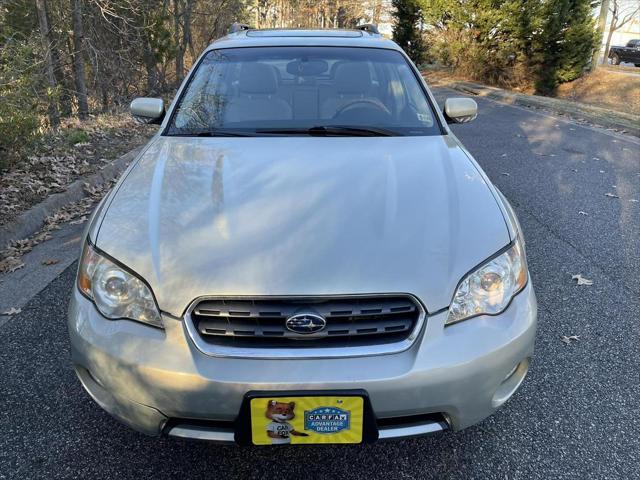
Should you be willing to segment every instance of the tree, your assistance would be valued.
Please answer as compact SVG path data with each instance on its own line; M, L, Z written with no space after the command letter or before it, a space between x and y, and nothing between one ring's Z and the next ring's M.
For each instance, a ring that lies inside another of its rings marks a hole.
M389 7L391 0L61 0L0 0L0 77L9 83L0 84L0 132L16 132L7 143L0 137L0 151L5 152L27 135L18 132L30 131L39 132L48 116L48 124L55 126L73 113L84 119L91 110L106 112L120 110L136 96L172 94L202 50L215 39L224 36L233 21L250 23L260 27L351 28L359 23L377 21ZM12 55L20 55L20 61L11 61Z
M532 32L536 30L536 10L540 4L539 0L478 0L460 1L438 0L421 0L421 8L427 28L427 42L430 48L429 55L439 63L453 67L460 75L485 82L506 86L514 84L519 85L527 81L531 47Z
M623 3L623 0L610 0L609 9L612 15L610 23L604 52L603 63L608 59L613 33L621 28L637 16L640 11L640 3L636 1Z
M87 117L89 112L84 63L83 53L84 49L83 44L83 39L82 0L71 0L71 4L73 24L73 50L72 54L75 86L78 105L78 113L80 118L83 119Z
M425 48L421 27L422 19L422 12L420 7L420 3L416 0L393 0L392 4L394 8L395 24L393 28L393 37L395 42L402 47L412 60L416 63L420 63L424 60Z
M600 8L598 22L598 28L599 38L598 45L601 45L602 37L604 33L606 26L606 22L608 14L610 0L601 0L599 7ZM600 48L595 48L592 57L591 70L595 70L599 61ZM594 6L594 8L598 6L597 2ZM606 58L606 55L603 59L603 63Z
M599 33L595 27L590 0L548 0L542 6L541 11L542 19L540 31L533 37L532 65L536 76L536 90L541 93L552 94L560 83L571 81L581 76L588 66L599 39Z
M51 36L46 1L44 0L36 0L36 6L39 23L41 41L44 54L44 61L46 77L49 88L48 95L49 99L48 103L48 115L51 126L56 127L60 124L60 118L57 104L55 98L55 92L57 85L54 71L53 52L53 42Z
M3 31L2 35L8 35L3 40L0 50L0 170L10 166L20 158L27 148L31 139L34 138L41 125L41 117L47 114L46 106L33 94L42 87L41 64L37 64L41 55L38 38L20 38L19 31ZM0 12L0 23L2 20L2 12Z
M187 47L192 47L191 27L192 23L192 14L195 0L173 0L173 6L174 32L176 51L175 56L176 82L178 83L182 81L185 71L184 62L184 58Z

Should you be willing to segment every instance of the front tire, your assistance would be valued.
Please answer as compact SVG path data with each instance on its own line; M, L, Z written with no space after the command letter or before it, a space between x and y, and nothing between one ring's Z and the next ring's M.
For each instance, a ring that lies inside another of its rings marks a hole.
M614 65L618 65L621 63L619 55L615 54L613 54L611 58L612 60L612 64Z

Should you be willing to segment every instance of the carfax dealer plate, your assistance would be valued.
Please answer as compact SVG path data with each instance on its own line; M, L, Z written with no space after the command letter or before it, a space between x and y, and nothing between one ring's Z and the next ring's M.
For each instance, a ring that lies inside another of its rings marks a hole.
M365 411L364 398L360 396L263 396L250 399L251 437L253 445L327 444L355 444L363 442L363 430Z

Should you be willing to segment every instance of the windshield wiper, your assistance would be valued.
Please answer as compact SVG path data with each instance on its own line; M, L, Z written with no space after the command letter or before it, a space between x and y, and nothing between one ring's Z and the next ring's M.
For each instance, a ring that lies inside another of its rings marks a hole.
M200 131L184 132L180 132L169 134L169 136L192 137L251 137L263 135L299 135L322 136L361 136L365 137L382 136L398 136L402 134L391 130L375 127L339 125L328 125L326 126L315 126L308 128L260 128L252 131L224 129L216 129Z
M181 132L169 134L169 136L192 137L245 137L256 136L253 132L240 131L234 130L218 130L214 129L212 130L203 131L187 132Z
M397 136L402 135L397 132L383 128L373 127L347 126L345 125L330 125L326 126L316 126L309 128L282 128L256 129L256 133L261 134L284 134L320 136Z

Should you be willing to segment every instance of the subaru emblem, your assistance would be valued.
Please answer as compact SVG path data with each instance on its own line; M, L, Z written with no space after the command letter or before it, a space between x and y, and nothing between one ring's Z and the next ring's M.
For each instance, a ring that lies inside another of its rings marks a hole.
M287 329L295 333L302 334L312 334L323 330L326 326L326 320L322 316L310 313L302 313L291 316L287 319L285 325Z

